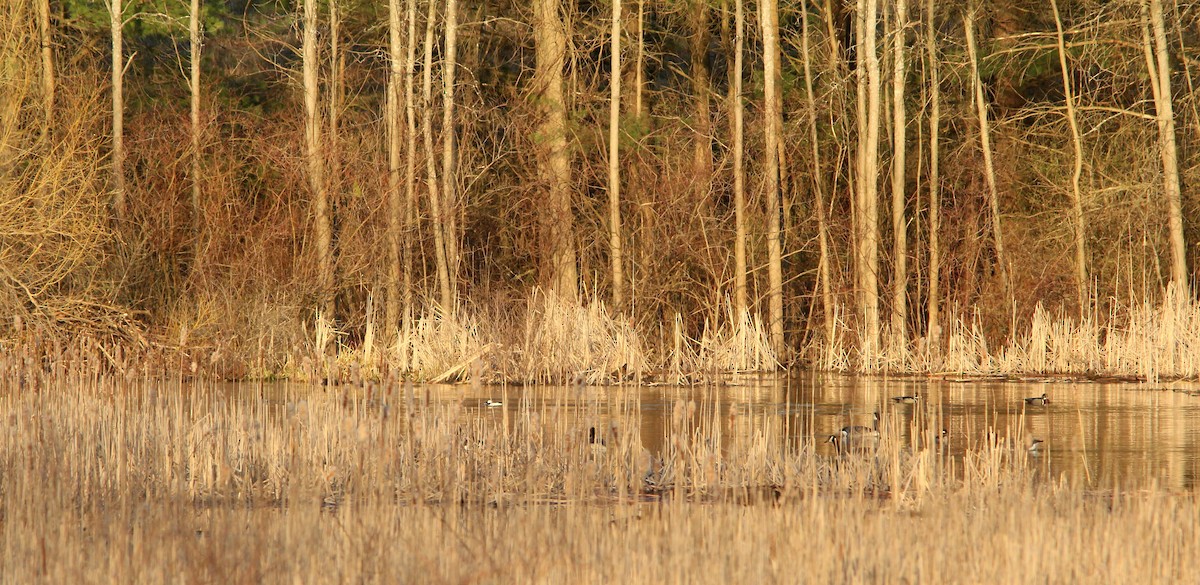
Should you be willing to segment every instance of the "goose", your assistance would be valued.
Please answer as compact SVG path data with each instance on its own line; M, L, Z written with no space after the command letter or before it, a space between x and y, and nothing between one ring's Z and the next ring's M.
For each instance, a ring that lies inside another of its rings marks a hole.
M843 427L840 431L843 440L849 440L867 438L879 438L880 434L878 428L880 416L878 411L873 414L873 426L869 427L862 425L852 425Z
M943 428L934 438L934 443L936 447L940 448L946 446L949 442L949 433L947 429Z
M606 453L607 447L605 438L598 435L596 427L593 426L588 429L588 446L593 457L601 457Z
M878 429L879 413L875 412L873 426L869 427L862 425L852 425L843 427L837 434L831 436L827 441L833 444L840 454L850 450L858 451L868 450L878 445L880 438L880 433Z
M1033 438L1029 446L1027 447L1027 451L1032 455L1039 455L1042 451L1042 446L1044 445L1044 441L1041 439Z
M597 429L593 426L589 428L588 435L588 442L593 445L598 444L603 446L607 443L603 437L598 436Z
M896 396L891 398L892 402L899 404L913 404L917 403L920 399L920 394L915 394L913 395Z
M832 434L827 436L826 440L822 443L827 443L832 445L833 447L839 454L842 453L842 449L843 445L839 434Z
M1047 395L1048 394L1044 393L1040 396L1034 397L1028 397L1024 398L1024 402L1028 405L1037 406L1044 406L1050 404L1050 400Z

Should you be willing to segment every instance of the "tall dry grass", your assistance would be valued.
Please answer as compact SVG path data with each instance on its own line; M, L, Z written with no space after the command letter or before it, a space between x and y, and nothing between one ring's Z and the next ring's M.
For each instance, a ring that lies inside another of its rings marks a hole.
M142 375L116 380L90 368L95 353L80 350L49 371L6 355L0 404L0 557L7 582L306 582L721 582L1187 582L1200 558L1196 495L1147 492L1091 492L1042 473L1024 451L989 442L952 459L931 444L895 442L897 419L885 419L879 449L839 456L810 438L786 439L774 419L754 419L682 399L673 408L659 451L646 454L634 413L637 393L617 391L602 401L519 402L498 410L432 399L446 389L392 383L334 387L295 385L276 388L183 386ZM602 446L588 440L593 427Z
M1060 311L1053 313L1038 303L1028 327L1003 344L989 343L978 314L967 316L952 313L946 321L944 345L933 347L922 337L913 347L892 341L884 344L880 355L867 358L855 352L849 329L832 344L816 343L809 351L818 368L834 371L862 370L913 373L951 373L963 375L1012 375L1035 374L1093 377L1133 378L1154 382L1162 379L1200 378L1200 303L1172 286L1161 302L1144 301L1131 304L1114 303L1106 315L1090 314L1079 320Z

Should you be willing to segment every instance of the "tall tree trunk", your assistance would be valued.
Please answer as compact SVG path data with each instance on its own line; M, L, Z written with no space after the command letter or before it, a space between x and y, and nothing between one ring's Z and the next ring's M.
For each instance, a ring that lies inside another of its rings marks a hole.
M442 164L443 195L445 224L444 228L448 276L452 304L457 297L457 289L459 262L457 216L459 212L456 163L457 155L455 123L454 119L457 54L457 0L446 0L445 46L445 57L443 63L443 112L442 135L443 141ZM450 311L455 311L455 304L445 307Z
M340 44L341 11L338 5L339 0L328 0L330 32L330 76L328 81L329 103L328 121L329 133L325 156L329 166L328 180L326 186L326 223L329 243L326 247L326 252L330 301L330 316L333 316L335 294L334 283L338 280L333 259L333 228L335 224L332 218L336 217L342 204L342 179L340 136L340 116L344 95L344 59Z
M619 123L621 82L621 8L622 0L612 0L612 17L610 79L609 144L609 231L612 278L612 302L615 309L621 311L624 307L624 287L620 205L619 142Z
M43 110L44 118L44 133L51 133L54 123L54 108L56 85L53 49L53 31L51 27L49 0L36 0L40 45L41 61Z
M401 43L402 31L400 0L388 0L389 64L385 110L385 122L387 131L388 159L388 271L385 331L390 337L395 331L400 319L402 270L401 245L404 215L400 190L400 183L402 139L400 112L400 89L404 65Z
M697 201L707 196L711 183L712 165L710 87L707 59L710 38L709 31L709 12L707 0L692 0L690 19L692 26L692 35L690 41L690 67L694 104L693 183L696 189Z
M782 259L780 215L781 211L779 182L780 176L779 146L782 132L780 96L776 88L777 82L779 53L777 0L767 0L760 4L763 41L765 82L764 87L765 100L767 177L766 184L768 223L767 232L769 295L769 332L772 348L779 359L786 360L783 331L782 272Z
M733 111L733 147L735 226L735 311L739 318L748 309L747 290L747 261L746 244L747 236L744 155L744 111L743 88L744 46L745 39L744 26L744 0L735 0L735 37L733 81L732 85Z
M892 147L893 153L891 175L893 248L894 264L891 324L893 340L900 348L907 342L907 224L905 214L906 195L905 190L906 138L905 83L905 43L907 24L907 8L905 0L895 0L895 25L893 51L893 117Z
M330 76L328 81L329 101L329 130L327 160L330 168L328 188L330 192L331 206L335 213L341 199L340 195L342 179L341 174L340 125L340 111L342 106L344 81L343 77L344 63L342 52L339 46L340 38L340 11L337 0L329 0L328 4L330 24Z
M416 163L417 139L414 92L414 76L417 39L416 34L416 0L407 0L407 48L405 58L405 106L406 126L405 165L405 200L403 245L404 249L403 286L404 319L411 319L413 314L413 299L414 295L413 278L413 244L416 219Z
M940 347L940 324L939 320L940 300L939 292L940 286L940 178L939 174L940 118L940 84L936 43L935 0L926 0L926 12L925 39L928 62L930 100L929 135L930 155L929 188L929 286L927 312L927 339L929 348L936 353Z
M310 186L312 192L315 239L317 249L319 305L327 318L332 318L334 309L333 302L333 285L331 253L331 227L326 186L319 106L319 94L317 30L317 6L315 0L303 0L304 22L302 45L305 115L306 155Z
M422 96L422 121L426 161L428 199L430 208L434 239L436 272L438 277L440 306L445 312L453 311L453 295L450 283L444 231L445 223L435 161L432 121L432 75L434 32L437 0L429 0L424 43L424 62Z
M1062 21L1056 0L1050 0L1054 14L1057 34L1056 38L1063 84L1067 116L1071 131L1074 156L1072 178L1072 203L1075 232L1075 256L1077 289L1079 308L1081 318L1086 314L1089 304L1089 300L1085 242L1086 234L1082 205L1082 195L1080 185L1083 158L1082 137L1078 124L1075 101L1066 54L1065 38Z
M988 189L988 198L996 257L1002 280L1002 284L1011 310L1015 313L1015 298L1003 243L998 195L991 145L990 130L987 109L987 104L978 70L978 62L974 26L976 11L973 3L964 20L964 26L972 75L972 80L979 127L981 146L985 168L985 178Z
M533 23L536 51L535 91L542 108L542 121L540 130L539 161L542 183L548 190L547 206L542 211L543 252L548 255L544 282L563 299L573 303L578 297L578 282L575 253L572 241L574 234L571 195L570 154L568 150L563 84L563 71L567 37L560 11L562 0L534 0Z
M839 10L843 0L839 0L836 7L831 0L823 0L823 6L822 11L825 15L826 35L826 40L828 45L827 68L831 75L840 74L842 60L840 56L841 51L836 29Z
M200 0L191 0L189 18L190 58L190 85L191 159L191 205L193 262L199 262L203 221L202 209L201 128L200 122L201 76L201 63L202 41L200 27Z
M645 13L645 0L638 0L638 24L637 29L638 45L636 58L635 77L635 103L634 110L635 116L640 120L643 114L644 59L645 43L644 31Z
M1170 79L1170 67L1163 9L1161 0L1141 0L1143 30L1152 27L1154 60L1150 58L1151 40L1147 31L1145 41L1148 67L1155 101L1163 174L1164 192L1168 206L1168 226L1171 249L1171 278L1173 285L1186 292L1190 289L1186 264L1186 250L1182 225L1181 194L1173 108L1173 97Z
M122 224L127 216L123 167L125 156L123 140L123 76L125 65L123 54L123 12L121 0L109 0L112 59L112 172L113 192L112 203L117 221Z
M880 95L880 65L877 49L876 29L878 18L878 0L860 0L856 26L862 35L858 55L860 129L856 195L858 199L855 209L857 218L856 263L860 293L862 324L860 351L865 367L872 368L878 356L880 326L879 317L878 257L879 234L878 217L878 147L881 112Z
M809 134L813 169L811 173L817 214L819 254L818 271L819 286L821 291L825 344L826 348L831 348L834 341L834 320L829 263L829 233L824 191L824 177L822 169L817 118L817 105L813 83L813 72L811 62L809 16L808 0L802 0L801 6L802 22L802 48L806 98L808 103L808 112Z

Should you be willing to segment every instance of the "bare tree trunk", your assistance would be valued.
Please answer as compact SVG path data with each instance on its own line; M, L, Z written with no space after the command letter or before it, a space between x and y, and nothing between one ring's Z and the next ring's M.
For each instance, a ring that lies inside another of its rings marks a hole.
M640 120L643 114L644 59L645 41L644 32L645 10L645 0L638 0L638 25L637 29L638 43L635 72L635 106L634 110L635 116Z
M328 188L332 202L330 207L336 212L337 205L340 205L340 195L342 178L340 161L341 157L340 144L340 112L343 95L343 82L344 60L339 46L340 28L340 11L337 0L329 0L330 40L329 115L329 127L328 150L326 157L330 168Z
M985 168L985 178L988 188L988 197L997 263L1001 274L1002 282L1011 311L1015 312L1015 298L1004 250L998 196L991 145L987 105L978 71L978 64L976 44L974 33L974 22L976 11L973 5L964 19L964 27L967 41L968 55L971 65L973 89L979 125L981 146Z
M939 292L940 286L940 178L939 174L940 118L940 84L936 43L935 0L926 0L926 32L925 41L929 64L930 115L929 120L930 137L929 206L929 279L927 333L928 346L935 352L940 348L940 324L939 320L940 300Z
M862 255L861 243L864 237L863 190L865 183L863 179L867 129L867 71L863 64L866 42L866 0L857 0L855 9L854 28L855 47L853 53L855 60L854 74L855 78L855 142L855 161L852 179L854 196L851 201L851 241L854 266L853 275L856 305L860 322L860 351L866 343L866 304L864 290L865 259Z
M1075 233L1075 253L1077 289L1079 308L1081 318L1086 314L1089 304L1087 267L1085 246L1086 230L1082 207L1082 195L1080 185L1083 158L1082 145L1082 138L1077 118L1075 100L1067 61L1065 39L1062 22L1058 7L1057 0L1050 0L1054 14L1057 34L1057 43L1068 122L1071 130L1074 158L1072 177L1072 202Z
M432 75L434 32L437 0L429 0L424 43L424 62L422 95L422 120L426 162L428 196L434 237L436 271L438 276L440 305L445 312L453 311L453 297L449 278L444 229L445 225L436 167L432 123Z
M407 0L407 48L405 58L405 105L406 127L404 236L403 240L404 254L403 282L404 302L404 319L411 319L413 312L413 247L416 207L416 124L414 92L415 51L417 43L416 30L416 0Z
M619 158L619 124L621 81L621 8L622 0L612 0L611 62L610 73L609 149L609 230L612 279L612 302L615 309L621 311L624 307L624 287L621 232Z
M711 127L710 86L707 59L709 43L709 11L706 0L692 0L690 19L693 28L690 43L690 71L692 82L694 105L694 117L693 171L692 182L696 189L697 201L707 196L711 185L712 163L712 134Z
M109 0L112 59L112 170L113 192L112 203L118 223L123 223L127 216L123 168L125 155L123 141L123 76L125 64L123 56L123 12L121 0Z
M192 162L191 167L191 201L193 252L193 262L199 262L203 221L202 209L201 128L200 122L201 76L201 63L202 41L200 27L200 0L191 0L189 18L190 56L190 109Z
M310 186L312 192L318 267L319 305L328 319L333 317L333 286L331 252L331 225L328 208L328 196L325 183L324 155L322 145L319 97L317 30L317 6L315 0L303 0L304 26L302 44L305 114L306 155Z
M443 140L442 167L443 193L445 225L444 229L450 297L452 302L457 298L457 284L459 264L457 216L459 209L457 191L457 177L456 162L457 154L454 115L457 54L457 0L446 0L445 46L445 57L443 61L443 113L442 136ZM453 304L445 308L452 312L456 309Z
M777 0L767 0L760 4L764 54L766 138L767 177L766 186L768 222L767 241L768 251L769 305L769 332L772 348L780 360L786 360L783 332L782 274L782 250L781 245L779 180L780 176L779 145L781 138L781 105L777 88L778 62L779 56Z
M905 80L905 42L907 23L907 9L905 0L895 0L895 25L893 52L893 137L892 182L892 219L894 264L891 324L893 342L901 348L907 341L907 224L905 214L906 195L905 190L906 141Z
M826 40L828 45L827 68L833 76L842 72L841 66L842 60L839 55L840 45L837 37L835 17L836 19L835 10L832 0L823 0L823 6L822 11L825 15L826 35ZM839 7L840 5L843 0L839 0Z
M400 173L402 141L400 113L400 87L404 65L401 44L401 15L400 0L388 0L389 66L386 94L385 117L388 148L388 271L385 331L389 336L394 333L399 322L401 301L401 244L404 215L401 199Z
M44 133L51 133L54 123L54 108L56 85L53 49L53 32L51 28L49 0L36 0L36 5L39 28L42 82L43 88L42 95L45 120Z
M817 215L819 252L818 275L822 298L823 319L826 348L831 347L834 340L834 320L829 263L829 233L824 191L824 177L822 170L817 119L817 106L813 84L813 73L811 63L809 16L807 0L802 0L801 6L802 22L802 48L806 95L808 103L809 134L813 165L812 176Z
M746 242L747 236L744 155L744 116L743 85L744 50L745 35L744 30L744 0L734 0L736 5L733 85L733 153L734 175L735 238L735 312L739 316L748 309L747 292L747 265Z
M858 16L858 27L861 32L861 50L858 54L859 80L860 138L857 183L858 204L856 210L858 231L856 264L860 291L862 322L860 352L865 364L870 368L877 358L880 328L879 317L878 256L879 235L878 216L878 147L881 112L880 95L880 65L877 49L876 29L878 18L878 0L860 0L860 12Z
M563 87L563 71L567 36L560 13L561 5L560 0L534 0L533 23L536 50L535 95L539 95L543 110L539 164L541 168L542 183L548 187L548 200L542 216L544 251L548 256L547 271L544 281L563 299L573 303L578 297L578 282L575 253L572 241L574 236L571 187L570 154L567 149L566 118Z
M1154 94L1163 171L1164 193L1167 199L1169 223L1168 227L1171 246L1171 265L1172 283L1186 293L1190 288L1186 264L1186 249L1182 225L1181 194L1173 108L1173 97L1170 80L1170 67L1163 10L1161 0L1142 0L1141 6L1144 31L1151 27L1153 31L1153 61L1150 57L1151 40L1147 31L1145 41L1147 62Z

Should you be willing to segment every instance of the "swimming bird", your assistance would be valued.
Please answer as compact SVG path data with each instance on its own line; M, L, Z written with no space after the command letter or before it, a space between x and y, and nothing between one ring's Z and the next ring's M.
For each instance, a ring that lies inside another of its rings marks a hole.
M1032 455L1039 455L1042 451L1042 446L1044 445L1044 441L1041 439L1033 438L1029 446L1027 447L1027 451Z
M935 446L939 448L944 446L949 443L949 433L947 429L943 428L934 438L934 442Z
M592 427L589 427L588 436L588 446L593 457L602 457L607 451L606 439L598 434L596 427Z
M878 428L880 417L879 412L875 412L873 416L873 425L869 427L862 425L852 425L843 427L840 432L843 439L848 439L870 437L878 438L880 434Z
M830 434L824 442L832 445L835 450L840 454L842 451L842 447L843 445L839 434Z
M589 428L588 435L588 442L593 445L598 444L602 446L606 444L605 438L598 436L597 429L593 426Z
M915 394L913 395L896 396L891 398L892 402L899 404L914 404L918 402L920 398L919 394Z
M1024 398L1024 402L1028 405L1037 406L1044 406L1050 404L1050 400L1047 395L1048 394L1044 393L1040 396L1034 397L1028 397Z
M873 426L855 425L844 426L837 434L831 436L826 442L831 442L840 454L849 451L864 451L876 447L880 440L880 433L878 429L879 413L875 412Z
M500 401L496 401L491 399L488 399L483 403L485 407L492 408L496 407L500 407L504 404Z

